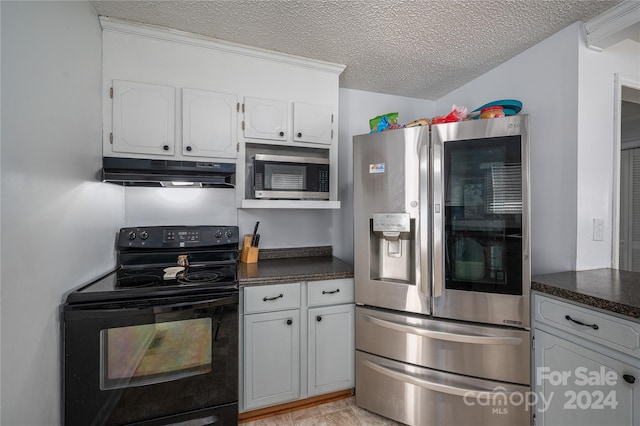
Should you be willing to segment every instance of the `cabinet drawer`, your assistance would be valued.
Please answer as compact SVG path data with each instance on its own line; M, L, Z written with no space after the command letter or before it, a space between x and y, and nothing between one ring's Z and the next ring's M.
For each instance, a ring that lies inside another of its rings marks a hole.
M250 313L274 311L289 309L295 309L300 307L300 283L292 283L290 284L266 285L267 286L246 287L244 290L244 313Z
M535 319L538 323L546 324L625 353L640 357L640 324L593 310L539 295L534 295L534 303Z
M351 277L347 279L339 279L315 281L308 282L308 306L317 306L335 304L350 303L354 303L354 281Z

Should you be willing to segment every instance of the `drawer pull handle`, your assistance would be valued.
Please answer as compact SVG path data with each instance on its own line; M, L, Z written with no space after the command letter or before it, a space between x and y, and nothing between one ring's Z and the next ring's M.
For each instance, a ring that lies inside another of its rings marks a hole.
M291 325L293 321L291 320L293 319L287 319L286 323L287 325Z
M635 382L635 377L633 375L625 374L624 373L623 377L626 382L630 384L636 383Z
M317 322L319 322L323 319L322 318L321 316L317 316L316 318Z
M568 314L567 316L566 314L565 319L575 323L579 325L593 328L594 330L598 330L599 328L600 327L596 324L586 324L582 322L572 319Z
M324 291L323 289L322 293L323 295L326 294L334 294L339 292L340 290L339 288L333 291Z
M273 297L268 298L268 297L265 296L263 299L264 302L269 301L278 300L276 299L282 298L284 297L282 293L280 295Z

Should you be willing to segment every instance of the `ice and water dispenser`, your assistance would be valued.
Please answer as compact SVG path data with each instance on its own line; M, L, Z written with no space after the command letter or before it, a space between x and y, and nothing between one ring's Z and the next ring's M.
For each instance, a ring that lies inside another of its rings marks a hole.
M410 218L409 213L376 213L370 220L369 250L370 268L370 280L393 281L411 284L415 283L415 219Z

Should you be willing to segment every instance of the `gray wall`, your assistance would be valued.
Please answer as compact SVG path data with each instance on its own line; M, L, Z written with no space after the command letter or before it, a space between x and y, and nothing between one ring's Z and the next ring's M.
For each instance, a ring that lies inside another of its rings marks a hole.
M2 181L1 230L2 269L1 274L1 424L13 426L20 425L30 426L59 424L60 414L59 306L65 292L111 269L115 263L113 247L115 231L123 222L123 192L121 188L95 181L101 160L101 32L95 12L88 2L17 2L1 1L1 26L2 146L1 159Z

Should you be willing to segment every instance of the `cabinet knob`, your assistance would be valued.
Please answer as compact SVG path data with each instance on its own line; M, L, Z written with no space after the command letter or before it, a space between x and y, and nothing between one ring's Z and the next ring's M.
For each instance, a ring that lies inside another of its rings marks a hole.
M280 137L283 137L284 136L284 132L282 131L280 131L279 134Z
M191 150L192 152L192 147L190 146L188 146L187 145L186 150L190 152Z
M286 322L287 325L291 325L293 321L290 319L289 318Z
M316 319L317 322L319 322L323 319L322 318L321 316L317 316Z
M633 375L625 374L624 373L623 378L627 383L631 384L635 383L635 378Z
M300 132L298 132L297 135L298 138L302 137L302 133Z
M170 147L168 145L164 145L163 148L163 150L168 151Z

